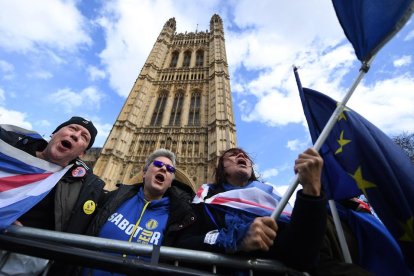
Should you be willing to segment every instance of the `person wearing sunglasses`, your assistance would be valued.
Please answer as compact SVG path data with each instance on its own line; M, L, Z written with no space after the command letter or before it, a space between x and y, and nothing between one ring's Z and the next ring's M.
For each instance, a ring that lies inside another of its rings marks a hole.
M191 249L233 254L237 256L244 256L258 258L275 259L283 262L288 267L302 271L313 271L316 267L326 225L326 199L321 190L321 174L323 161L320 155L313 149L309 149L299 155L295 162L294 169L299 175L300 182L304 189L297 191L296 201L293 208L285 208L277 223L270 215L281 198L272 185L258 181L253 168L253 161L245 151L239 148L231 148L223 153L219 158L215 173L215 183L202 185L193 200L195 213L195 223L179 232L175 246ZM217 273L231 274L235 271L218 271Z
M194 216L191 204L194 194L192 188L174 179L175 175L176 158L174 153L166 149L157 149L147 159L143 169L143 182L131 185L119 185L118 189L111 193L91 224L87 234L105 238L116 239L133 243L148 244L156 246L169 245L173 242L176 231L194 221ZM106 275L106 272L93 269L84 268L82 275ZM148 261L146 257L123 254L124 258L137 258Z

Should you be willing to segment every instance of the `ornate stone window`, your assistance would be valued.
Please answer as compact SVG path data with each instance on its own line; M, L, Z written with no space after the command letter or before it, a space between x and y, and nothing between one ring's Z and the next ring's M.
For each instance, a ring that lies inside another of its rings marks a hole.
M179 126L181 121L180 122L182 108L183 102L183 92L179 91L181 92L176 93L171 111L169 122L169 125L175 126Z
M200 93L198 92L194 92L192 95L191 99L189 115L188 125L192 126L196 126L200 125Z
M180 52L176 51L172 53L172 54L171 60L170 67L176 67L177 65L179 54L179 53Z
M184 54L183 67L189 67L190 65L191 57L191 53L190 51L186 51Z
M204 62L204 52L202 50L198 50L196 54L196 66L198 67L202 67Z
M154 110L151 121L151 126L160 126L161 124L162 119L165 106L167 99L167 93L168 92L164 91L160 93Z

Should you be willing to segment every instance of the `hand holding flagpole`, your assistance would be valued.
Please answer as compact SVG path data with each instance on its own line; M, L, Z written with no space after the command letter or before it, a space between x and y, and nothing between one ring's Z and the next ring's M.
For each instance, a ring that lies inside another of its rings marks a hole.
M367 64L363 63L358 76L354 83L344 98L337 106L318 138L313 147L317 151L319 151L331 132L340 115L343 111L346 104L352 95L358 85L368 70L373 58ZM337 232L341 248L344 258L347 263L352 263L352 260L350 254L340 222L338 214L336 210L335 202L333 200L329 200L329 204L331 208L334 221ZM299 183L299 176L297 173L291 184L272 214L271 217L277 220L293 194ZM297 69L294 65L293 67L295 76L298 86L300 90L302 89L301 84L298 78Z
M368 70L373 58L369 62L365 64L361 67L360 72L357 78L352 86L345 96L341 103L340 102L332 115L318 138L313 147L318 152L326 140L343 110L344 110L346 104L352 95L358 85ZM275 209L271 216L277 220L281 214L288 201L297 187L299 183L299 176L295 174L295 177L291 183L288 189ZM296 70L297 69L294 65L295 77L297 78ZM297 85L300 85L299 81Z
M356 2L337 0L332 0L337 16L345 34L352 44L356 55L362 63L359 75L350 89L342 101L337 107L320 135L314 145L315 150L319 151L332 129L339 116L343 111L347 102L362 79L367 72L377 52L403 27L410 18L414 10L414 0L391 0L375 2ZM277 219L299 183L299 177L295 176L283 198L272 214L273 218ZM372 16L369 18L364 17L368 8Z

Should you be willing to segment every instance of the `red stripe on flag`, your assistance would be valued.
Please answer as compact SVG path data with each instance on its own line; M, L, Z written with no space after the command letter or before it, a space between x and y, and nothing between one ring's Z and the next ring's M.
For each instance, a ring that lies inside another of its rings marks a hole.
M222 204L232 202L236 202L246 204L253 206L270 210L274 211L274 208L272 208L262 205L255 203L255 202L242 199L238 198L233 198L217 197L210 203L213 204Z
M40 174L35 174L19 175L0 178L0 192L2 192L16 188L33 183L34 182L40 181L50 176L53 173L44 173Z

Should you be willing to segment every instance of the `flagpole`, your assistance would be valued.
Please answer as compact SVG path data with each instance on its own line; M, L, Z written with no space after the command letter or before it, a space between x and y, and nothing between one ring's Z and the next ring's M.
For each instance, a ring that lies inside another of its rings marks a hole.
M349 90L343 99L338 105L331 116L318 138L313 147L318 152L326 140L333 128L340 115L345 108L346 104L352 95L362 79L368 71L374 57L373 57L367 62L363 62L358 76ZM352 261L348 247L346 241L343 230L334 200L330 199L329 203L341 249L346 263L352 263ZM299 183L299 177L297 173L293 180L288 189L279 202L272 214L271 217L277 220L280 216L283 210L296 189ZM295 65L294 67L295 71L296 69Z
M346 263L352 263L352 259L350 255L349 249L346 241L342 226L337 210L335 203L335 201L331 199L328 200L328 201L331 211L332 216L334 221L335 227L338 237L341 249Z
M354 82L352 86L343 99L338 105L328 121L326 125L319 136L313 147L317 151L319 151L321 147L326 140L334 126L337 120L344 109L346 104L352 95L358 85L364 76L368 71L371 64L375 56L373 56L369 61L363 62L358 76ZM285 194L283 196L270 217L274 218L276 221L280 216L281 214L299 183L299 176L296 174L289 187Z

